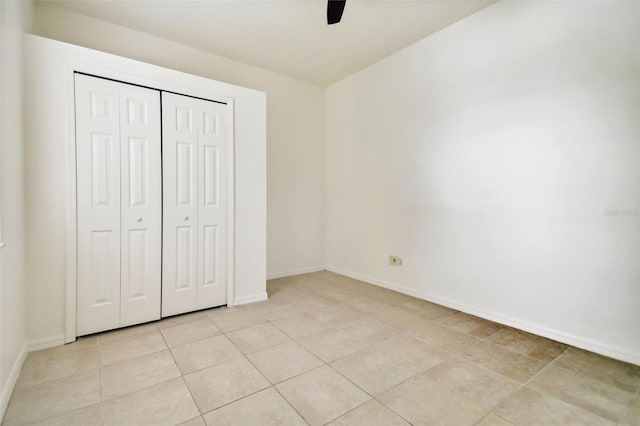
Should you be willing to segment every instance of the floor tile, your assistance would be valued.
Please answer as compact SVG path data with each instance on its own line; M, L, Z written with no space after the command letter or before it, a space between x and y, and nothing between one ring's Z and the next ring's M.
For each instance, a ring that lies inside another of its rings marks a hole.
M632 404L628 407L627 411L619 424L621 426L636 426L640 425L640 397L637 398L638 403Z
M269 382L260 373L249 361L241 357L183 376L201 412L205 413L270 386Z
M286 303L290 303L302 297L309 296L310 292L304 289L300 288L288 287L283 288L274 288L268 289L269 299L274 301Z
M289 404L275 389L271 387L203 415L208 426L254 425L297 426L306 426L305 422L300 416Z
M156 326L160 329L170 327L177 325L186 323L205 318L205 311L196 311L198 312L187 313L168 317L163 319L156 323Z
M8 425L28 423L80 409L100 402L100 383L98 370L90 371L37 385L15 389L4 418L4 424Z
M424 375L440 385L444 388L450 389L466 399L474 402L485 408L490 409L508 397L520 387L520 384L488 370L461 359L451 359L430 369Z
M259 312L265 320L269 321L273 321L282 318L286 318L300 313L303 311L291 303L274 301L268 301L264 302L259 302L260 304L264 303L264 306L259 308Z
M571 347L556 360L554 365L569 369L578 373L584 374L595 379L612 385L627 391L634 392L640 388L640 366L634 365L613 359L590 352Z
M323 271L319 271L308 274L309 275L317 279L324 280L329 280L335 277L339 276L339 275L333 272L331 272L327 270L321 270Z
M439 305L430 302L424 301L417 299L404 303L401 307L407 310L407 311L415 313L424 317L428 319L435 319L444 317L452 315L458 312L458 311Z
M315 310L331 306L333 303L329 300L325 298L318 296L313 295L309 295L293 300L292 303L299 309L304 312Z
M94 338L86 343L79 341L75 343L29 353L24 363L18 380L15 386L18 388L37 384L66 377L94 369L99 368L99 363L97 343L97 339Z
M390 306L378 301L369 298L364 296L357 296L355 297L350 297L342 301L343 304L352 308L362 313L369 315L375 315L382 311L390 308Z
M567 345L548 339L518 330L510 328L505 328L496 333L487 340L493 343L499 345L511 350L545 362L550 362L565 351L567 349Z
M401 307L405 304L416 300L414 297L410 296L390 290L386 289L380 289L384 291L379 292L375 292L371 297L384 303L393 306ZM376 288L375 285L371 287Z
M31 426L102 426L101 407L100 403L88 407L54 417L50 417L46 419L28 424Z
M133 334L103 343L99 342L99 352L101 365L104 366L117 362L168 349L164 339L158 330L155 329L141 334Z
M328 426L409 426L409 424L399 416L375 400L371 400L352 410L335 420L329 423Z
M228 338L244 353L247 354L285 342L291 340L286 335L272 325L267 323L235 331L228 334Z
M180 424L179 426L206 426L204 419L200 416Z
M173 356L182 374L186 374L242 356L240 351L226 336L222 335L170 348Z
M515 426L514 424L492 413L487 414L480 422L475 425L477 426Z
M199 412L182 378L177 378L136 392L104 402L102 413L104 426L139 425L159 426L166 425L176 425L198 416Z
M330 300L334 303L340 304L341 306L350 307L350 301L355 298L361 297L361 296L345 289L338 287L334 287L321 292L315 292L320 296Z
M429 322L429 320L419 315L407 311L400 308L390 306L392 307L386 307L378 312L369 313L369 315L378 320L384 322L397 328L404 329L412 325Z
M180 372L177 367L171 353L167 350L112 364L101 369L101 380L102 400L106 400L133 392L180 376Z
M437 319L436 321L445 326L461 332L481 338L489 337L504 327L504 326L461 312L455 314Z
M207 316L225 333L249 327L263 323L267 322L258 312L254 312L250 310L244 310L237 308L217 308L207 312Z
M379 401L411 423L420 425L425 424L460 426L473 425L485 416L489 410L472 401L467 400L457 393L441 386L422 373L408 380L377 397Z
M462 354L465 358L492 370L520 383L524 383L545 366L545 363L485 341L482 341L474 345L467 347L462 350Z
M364 318L364 315L350 308L336 304L310 311L309 314L321 321L335 328L347 328L355 321Z
M326 330L331 327L326 323L321 321L313 316L306 313L302 313L277 320L271 323L291 338L296 338Z
M248 359L255 365L270 382L275 384L300 374L324 364L323 362L296 342L290 341L247 355Z
M399 333L397 329L382 323L377 322L369 325L353 328L348 328L336 330L331 329L299 338L298 342L325 362L330 362L356 352L370 345L388 338Z
M506 401L500 404L494 411L496 415L519 426L614 426L612 422L552 397L544 395L527 388L523 388Z
M370 394L374 396L386 390L417 374L430 368L443 361L443 356L441 352L413 337L405 335L400 335L372 345L358 352L336 361L331 364L332 367Z
M134 336L147 333L158 329L157 322L152 322L150 323L142 324L114 330L109 331L97 334L98 343L102 344L116 340L121 338Z
M407 327L412 334L431 345L449 351L456 351L478 342L480 340L473 336L453 330L432 322L421 322L412 324Z
M277 389L305 419L311 426L322 425L336 418L367 401L370 397L352 383L329 367L323 366L276 385Z
M616 387L564 368L551 365L537 376L529 383L530 387L540 392L545 393L600 416L616 422L623 416L634 395Z
M168 346L171 347L177 346L215 336L221 334L220 329L213 324L212 321L207 318L201 319L189 322L166 328L161 329L161 332Z

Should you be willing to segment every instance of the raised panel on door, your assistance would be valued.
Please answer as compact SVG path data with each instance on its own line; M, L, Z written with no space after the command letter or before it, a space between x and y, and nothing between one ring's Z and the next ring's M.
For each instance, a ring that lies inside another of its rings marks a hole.
M199 194L198 199L198 305L199 309L223 305L227 303L227 150L228 137L227 120L227 105L198 99L198 111L201 118L198 129L198 148L199 152L198 185Z
M163 92L162 96L163 178L163 225L162 294L162 317L197 310L197 268L198 236L197 227L198 213L197 172L198 140L197 131L199 118L196 110L197 106L192 98Z
M120 326L126 326L160 318L161 291L161 263L162 197L160 92L155 90L126 85L122 85L120 90L121 150L121 174L122 178L121 193L121 242L121 309Z
M120 315L120 152L118 85L114 82L76 74L75 81L77 183L77 336L119 327Z

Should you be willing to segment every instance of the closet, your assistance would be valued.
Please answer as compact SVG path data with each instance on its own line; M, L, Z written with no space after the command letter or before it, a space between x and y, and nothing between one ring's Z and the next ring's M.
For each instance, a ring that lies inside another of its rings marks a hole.
M166 316L226 304L227 208L227 104L176 94L82 74L75 74L77 240L76 330L78 336L159 319Z

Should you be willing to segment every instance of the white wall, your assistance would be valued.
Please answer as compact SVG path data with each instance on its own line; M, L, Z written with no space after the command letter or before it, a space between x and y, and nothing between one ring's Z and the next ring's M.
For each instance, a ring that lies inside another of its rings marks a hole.
M483 10L327 88L327 264L332 269L583 347L640 365L640 2L500 2ZM389 253L404 257L404 266L393 268L386 263Z
M32 18L32 4L28 2L9 2L1 1L0 6L0 206L0 241L6 243L6 247L0 249L0 418L1 421L26 352L26 319L24 261L25 212L24 199L22 111L22 32L29 30Z
M322 87L221 57L166 40L59 8L39 1L36 8L35 34L177 70L266 92L268 105L267 130L267 147L268 169L267 176L268 202L267 251L268 255L267 272L271 276L322 268L325 263L325 191L324 168L325 122L324 91Z
M80 63L83 71L177 92L208 97L219 95L234 99L235 180L235 299L237 304L266 297L266 98L264 93L203 78L52 40L30 35L25 38L25 102L27 110L25 131L27 178L26 183L28 280L27 299L28 336L31 346L48 346L61 343L65 330L65 303L67 267L73 270L66 253L67 241L75 241L67 232L74 226L67 194L72 192L70 177L72 173L71 162L74 133L73 118L72 72ZM203 86L209 92L200 92Z

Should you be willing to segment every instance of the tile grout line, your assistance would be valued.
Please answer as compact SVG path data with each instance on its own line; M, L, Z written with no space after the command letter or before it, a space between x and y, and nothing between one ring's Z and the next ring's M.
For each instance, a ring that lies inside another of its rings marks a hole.
M238 357L212 365L184 374L182 372L177 364L177 361L174 356L172 351L170 349L170 352L173 358L177 368L181 375L182 380L190 395L200 415L205 423L206 425L206 421L204 419L204 414L197 403L194 395L186 381L185 376L188 375L193 374L199 371L218 365L222 364L225 362L231 361L236 359L243 355L239 348L224 334L221 334L227 338L233 347L235 347L241 355ZM207 339L202 339L191 343L199 342ZM213 324L217 327L215 323ZM211 337L216 337L215 335ZM212 322L214 321L210 319Z
M640 399L640 387L638 387L638 388L634 394L631 398L629 403L627 405L624 412L623 413L616 424L618 426L620 426L627 415L631 411L632 407L631 406L634 402L636 399Z
M606 421L610 421L610 420L594 412L559 398L545 391L536 389L531 389L546 396L576 408L582 411L593 415L605 420ZM538 376L542 374L544 370L550 367L563 355L569 351L573 347L568 344L566 349L560 354L550 362L542 369L528 380L522 387L524 388ZM623 419L626 414L626 408L625 411L615 424L617 424ZM590 378L588 379L594 380L600 383L608 384L597 379ZM573 371L569 369L561 366L556 367L564 370ZM627 406L627 410L631 402L633 402L633 396L632 398Z
M354 408L327 422L328 423L337 419L373 400L374 400L380 404L384 407L388 409L410 424L412 424L409 420L404 418L400 413L398 413L390 407L389 407L368 392L362 388L350 379L338 371L332 366L328 365L331 368L337 373L357 387L372 398L366 401ZM427 369L408 378L386 390L377 396L381 395L389 390L394 388L411 379L417 375L429 370ZM442 363L439 363L435 365L438 365ZM435 366L430 368L436 367Z
M99 402L100 424L104 426L104 410L102 394L102 359L100 347L101 339L96 335L96 350L98 359L99 383Z
M270 385L270 387L274 389L283 399L300 417L308 426L309 422L302 415L284 395L277 389L276 384L273 384L251 360L245 355L245 357L248 361ZM300 375L313 370L315 369L312 369L305 372L300 374ZM278 383L284 382L290 379L286 379ZM316 368L322 368L320 366Z
M523 383L513 381L518 384L518 387L515 389L487 413L476 425L483 420L487 416L492 413L498 417L511 423L512 422L493 412L500 405L511 399L515 394L525 388L529 389L527 386L533 379L539 375L550 366L568 350L568 346L559 354L553 359L547 363L544 367L534 374ZM559 401L565 402L545 393L543 394L546 396L550 396Z
M202 413L191 390L186 382L185 378L180 369L168 343L163 333L158 328L158 331L163 339L168 351L172 358L174 364L180 375L180 379L189 393L190 397L200 416L202 416ZM165 383L176 378L170 379L160 383Z

